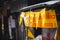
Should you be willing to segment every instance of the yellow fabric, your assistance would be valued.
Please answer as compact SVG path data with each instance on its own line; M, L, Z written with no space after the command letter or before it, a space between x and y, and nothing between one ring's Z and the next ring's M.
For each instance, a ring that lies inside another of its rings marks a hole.
M42 28L45 28L45 24L44 26L46 18L46 8L45 8L40 11L41 13L42 24Z
M25 12L25 20L24 21L26 26L29 26L29 21L30 23L29 18L30 13L29 12Z
M43 9L38 12L34 12L30 11L26 12L22 12L22 14L26 15L24 17L25 21L24 19L25 23L25 26L29 27L42 28L58 28L56 17L56 15L55 10L46 10L46 8ZM20 16L20 24L22 19L21 17L23 16Z
M44 23L45 28L58 28L56 16L55 10L48 10L46 14L45 23L45 25Z
M34 22L33 17L34 19L34 14L31 10L30 12L30 18L29 22L30 20L30 25L28 26L32 27L33 25L33 20Z
M21 16L20 18L19 21L20 19L19 25L21 25L22 21L23 18Z
M21 12L21 14L19 18L19 25L22 25L20 24L24 21L22 21L24 16L25 16L25 13L23 12Z
M28 37L30 38L34 38L34 36L30 30L28 28Z

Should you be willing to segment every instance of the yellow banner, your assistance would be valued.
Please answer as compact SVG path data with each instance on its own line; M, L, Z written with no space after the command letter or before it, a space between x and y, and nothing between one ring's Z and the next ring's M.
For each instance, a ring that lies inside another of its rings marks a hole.
M32 32L28 29L28 33L27 33L29 38L34 38L34 36Z
M46 10L46 8L43 9L38 12L34 12L30 11L26 12L22 12L23 15L24 13L24 17L23 18L25 22L25 24L27 27L31 27L42 28L57 28L58 27L57 23L55 10ZM22 20L21 17L23 16L20 16L20 20Z
M55 10L48 10L46 14L46 17L44 25L46 28L57 28L58 27L57 22Z

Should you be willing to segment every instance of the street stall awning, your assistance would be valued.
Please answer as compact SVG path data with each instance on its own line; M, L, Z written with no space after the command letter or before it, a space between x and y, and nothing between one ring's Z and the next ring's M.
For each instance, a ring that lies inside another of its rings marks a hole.
M39 4L35 4L35 5L27 6L27 7L22 8L18 10L20 11L21 15L20 15L20 21L19 24L21 24L23 18L25 22L25 25L30 27L38 27L38 28L57 28L59 26L57 25L56 13L54 9L52 10L52 9L46 10L47 8L45 7L47 5L48 7L52 5L52 8L53 6L57 6L55 4L59 4L59 1L48 1L49 2L39 3ZM44 9L41 9L40 11L36 12L31 11L32 9L39 8L40 9L40 7L43 7ZM26 10L29 10L29 11L26 11ZM24 12L25 10L26 12ZM44 6L44 7L43 6ZM31 10L30 9L31 9Z
M40 28L58 28L56 16L55 10L54 9L52 10L53 9L47 10L45 9L47 8L45 8L41 9L41 10L37 12L29 11L25 12L21 12L19 26L23 21L21 20L24 20L25 26L29 27Z

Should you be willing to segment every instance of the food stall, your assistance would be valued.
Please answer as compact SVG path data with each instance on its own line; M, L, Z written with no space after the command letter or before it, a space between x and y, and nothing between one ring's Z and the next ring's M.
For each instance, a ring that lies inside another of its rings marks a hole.
M28 6L28 7L24 7L24 8L20 9L20 17L19 17L20 19L19 19L20 21L19 21L19 24L22 29L21 31L23 30L23 32L24 32L24 30L25 30L25 33L23 33L23 37L25 38L25 40L39 40L40 39L40 40L56 40L56 31L58 29L58 23L57 22L56 12L55 9L54 9L55 5L57 5L58 4L58 1L56 1L54 2L54 1L49 1L49 2L39 3L39 4L35 4L36 5ZM36 35L36 30L39 31L37 32L38 34ZM51 2L53 2L52 5ZM37 29L40 29L40 30ZM23 29L25 29L23 30ZM42 30L40 31L40 30ZM52 35L54 35L52 36ZM35 30L34 30L35 29ZM48 31L47 31L48 30ZM45 32L44 31L45 31ZM40 33L39 33L40 32ZM35 36L36 35L36 36ZM25 37L24 36L25 36ZM39 38L40 37L40 38ZM54 38L55 37L55 38Z

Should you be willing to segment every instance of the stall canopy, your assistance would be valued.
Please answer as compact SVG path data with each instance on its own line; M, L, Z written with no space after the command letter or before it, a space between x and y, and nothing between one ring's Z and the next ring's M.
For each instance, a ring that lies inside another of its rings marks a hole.
M19 26L23 21L21 20L24 20L25 26L29 27L42 28L58 28L56 16L55 10L54 9L52 10L53 9L47 10L45 9L47 8L44 8L39 11L37 12L30 11L26 12L21 12Z

